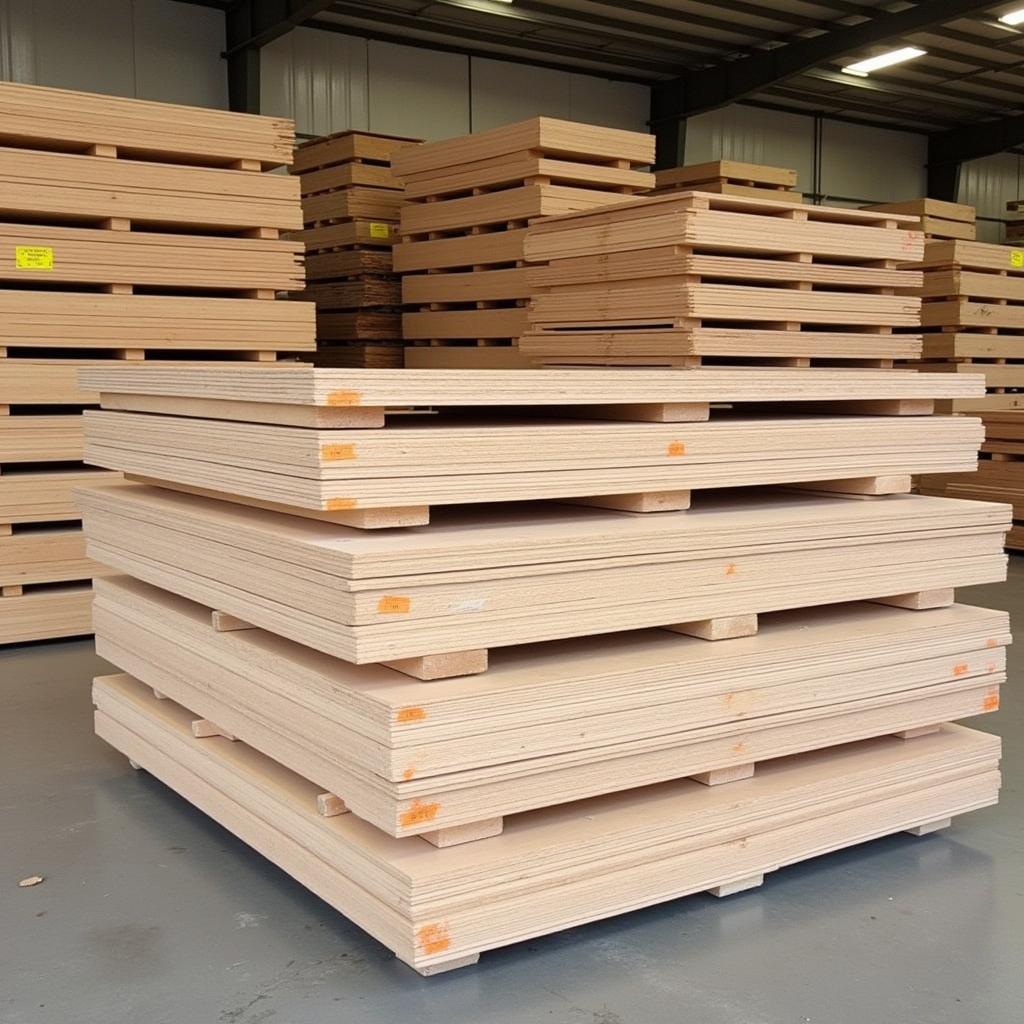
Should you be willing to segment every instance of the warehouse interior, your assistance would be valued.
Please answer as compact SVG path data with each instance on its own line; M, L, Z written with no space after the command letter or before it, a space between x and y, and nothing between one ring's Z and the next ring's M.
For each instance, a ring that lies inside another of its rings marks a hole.
M957 721L1003 739L1000 803L964 816L934 836L893 834L775 870L753 891L722 900L701 892L488 950L474 966L432 978L416 974L387 947L148 772L134 770L93 732L91 680L110 671L88 636L0 646L0 762L5 794L0 836L6 870L0 893L0 1020L21 1024L55 1021L267 1024L418 1019L457 1022L609 1024L916 1021L981 1024L1017 1019L1024 992L1021 974L1024 716L1014 688L1024 654L1010 645L1002 711ZM724 161L795 169L804 204L851 210L926 197L975 208L978 242L1007 242L1008 203L1024 198L1024 12L1013 2L846 0L628 0L0 0L0 81L289 119L300 143L348 131L437 142L543 117L655 136L655 169ZM1011 627L1024 620L1024 561L1010 553L1006 582L957 587L956 602L1009 612ZM902 47L919 48L921 55L870 74L844 72L851 62Z

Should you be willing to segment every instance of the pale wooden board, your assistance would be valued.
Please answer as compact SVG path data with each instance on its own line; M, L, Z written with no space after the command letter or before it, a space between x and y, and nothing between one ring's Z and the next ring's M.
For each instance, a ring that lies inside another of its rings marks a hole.
M400 150L419 144L421 140L359 130L346 130L303 142L295 150L291 173L305 175L316 168L327 167L352 161L368 161L380 164L389 164L394 154Z
M481 265L513 263L523 260L526 231L525 227L511 230L499 230L473 235L412 242L402 242L394 246L393 252L394 268L396 272L406 273L432 269L443 269L470 268Z
M0 416L0 467L9 468L11 464L24 463L81 461L84 448L83 434L84 426L81 414L62 414L58 415L14 415Z
M974 223L976 219L976 212L973 206L928 198L919 198L910 200L870 205L861 208L877 212L886 212L900 214L910 214L920 217L931 217L948 220Z
M995 303L972 302L962 298L951 300L933 300L922 303L921 320L924 327L968 327L1024 329L1024 305L1011 305Z
M397 222L356 219L348 221L328 224L289 233L287 237L302 243L305 247L307 253L316 253L325 250L356 245L365 245L388 248L398 240Z
M390 166L368 163L349 162L321 167L313 170L303 171L300 175L300 186L303 197L319 193L355 186L362 186L400 191L402 187L392 173Z
M720 646L657 631L499 652L486 675L438 682L425 687L381 666L349 666L257 629L220 633L210 627L210 610L123 577L97 582L96 629L100 656L344 799L348 807L392 834L413 834L689 774L736 762L848 741L936 715L934 696L956 694L945 715L995 709L1010 630L1004 614L960 606L911 617L899 610L864 604L766 617L758 636ZM415 814L415 808L437 804L433 815Z
M1016 335L994 335L979 333L936 332L924 333L922 355L924 359L946 359L995 358L1024 359L1024 334ZM937 366L920 364L925 371L935 371Z
M950 267L1004 272L1018 276L1024 274L1024 265L1016 266L1012 247L990 243L967 241L929 241L925 246L923 259L914 265L919 268Z
M0 586L10 586L83 580L95 575L105 575L110 571L86 557L84 536L80 528L59 526L15 532L9 535L0 535Z
M80 518L73 493L77 488L95 483L110 483L120 478L117 474L86 467L69 469L47 469L36 467L23 470L16 467L0 474L0 524L67 521Z
M920 295L925 298L956 296L966 296L978 299L1004 299L1016 302L1024 302L1024 276L1011 276L998 273L972 271L958 268L943 270L932 270L925 273Z
M20 595L0 598L0 644L18 643L67 636L83 635L92 632L92 586L86 583L28 591Z
M316 814L316 787L242 744L214 737L198 741L191 735L192 714L124 677L106 677L94 685L97 733L259 850L420 969L491 948L712 887L857 842L990 804L998 798L998 738L951 726L913 743L887 738L782 760L751 779L724 788L681 782L530 813L508 823L501 837L439 851L426 844L388 837L350 813L325 818ZM613 855L626 847L634 854L625 862Z
M582 509L442 517L432 525L367 537L336 526L133 485L79 492L91 555L104 564L351 662L367 663L829 603L992 581L1005 575L1005 558L999 553L1010 510L1005 506L904 495L877 502L795 496L755 500L715 499L686 512L639 517ZM540 561L540 552L557 543L557 561ZM584 552L599 536L603 542L588 558ZM748 554L751 535L761 538ZM442 571L431 570L440 554Z
M358 218L374 220L397 221L402 201L402 193L393 190L362 186L353 186L346 189L304 196L302 200L303 217L306 224L339 219Z
M797 171L792 169L732 160L718 160L708 162L658 170L656 174L657 188L687 184L698 184L719 179L728 179L736 181L746 181L787 188L794 188L797 182Z

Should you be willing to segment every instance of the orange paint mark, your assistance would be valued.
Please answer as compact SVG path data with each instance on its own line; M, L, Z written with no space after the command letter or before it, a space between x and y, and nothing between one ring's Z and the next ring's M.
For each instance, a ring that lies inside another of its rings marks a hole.
M667 446L667 456L682 456L686 454L686 447L684 442L680 441L672 441Z
M377 612L381 614L395 614L408 613L411 608L411 598L407 596L384 596L379 599L377 606Z
M349 498L335 498L326 500L326 511L337 511L355 509L358 500Z
M328 444L321 446L321 455L322 459L329 461L351 460L357 457L354 444Z
M999 693L991 693L985 697L982 703L982 710L985 712L989 712L997 710L1000 705Z
M400 824L404 827L425 823L431 821L436 817L441 805L437 802L425 803L415 799L410 806L399 817Z
M403 780L408 781L414 777L415 773L415 769L410 767L404 770L402 776Z
M967 663L957 663L952 668L952 675L957 676L963 675L969 671L969 667Z
M986 671L990 673L997 671L997 666L995 662L990 662L986 664Z
M327 405L335 407L342 406L357 406L361 404L361 392L353 390L340 390L331 392L327 396Z
M734 576L737 572L737 567L734 563L730 563L726 566L725 573L726 576Z
M427 714L424 708L417 706L411 706L398 709L396 718L398 723L404 724L421 721L425 719Z
M988 638L986 642L986 647L991 648L998 646L998 642L996 638Z
M428 924L420 927L416 933L416 939L420 949L426 955L432 955L446 951L450 947L451 943L448 927L444 922Z
M740 741L732 746L732 752L738 754L745 753L747 748L745 742Z

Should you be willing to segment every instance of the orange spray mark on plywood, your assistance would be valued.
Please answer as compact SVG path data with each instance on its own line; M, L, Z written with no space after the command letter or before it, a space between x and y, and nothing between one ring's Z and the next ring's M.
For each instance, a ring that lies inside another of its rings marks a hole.
M747 748L745 742L740 741L733 745L731 749L733 753L738 754L745 753Z
M357 406L361 404L361 392L353 390L338 390L329 393L326 400L328 406L338 407L341 406Z
M338 511L354 509L357 504L357 500L350 498L334 498L326 500L326 511Z
M402 776L403 780L408 781L412 779L415 775L415 769L411 767L403 770Z
M964 662L960 662L955 664L952 668L952 676L959 676L967 673L969 670L968 664Z
M991 648L998 646L998 642L996 638L988 638L986 642L986 647Z
M982 711L989 712L998 710L1000 703L1000 698L998 692L989 693L983 700L982 705Z
M377 612L380 614L393 614L408 613L411 608L411 598L407 596L384 596L379 599L377 606Z
M411 706L398 709L396 717L397 723L404 724L421 721L426 718L427 714L426 710L422 707L416 706Z
M437 802L424 803L415 799L410 806L399 816L400 826L407 827L432 821L437 816L441 805Z
M995 662L990 662L986 664L986 672L991 673L997 671L997 666Z
M321 457L326 461L330 461L351 460L357 458L355 444L327 444L321 446Z
M686 446L684 442L680 441L672 441L667 446L667 455L673 457L686 455Z
M434 955L445 951L450 947L451 943L448 926L443 923L433 923L421 926L416 933L416 939L420 949L426 955Z
M729 563L725 569L725 576L734 576L737 572L737 567L735 563Z

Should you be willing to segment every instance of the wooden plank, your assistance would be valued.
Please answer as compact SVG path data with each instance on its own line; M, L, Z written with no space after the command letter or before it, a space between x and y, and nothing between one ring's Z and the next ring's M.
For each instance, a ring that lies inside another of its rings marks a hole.
M867 210L900 214L910 214L920 217L931 217L974 224L976 217L976 212L974 206L929 198L919 198L910 200L870 205L861 207Z
M91 613L92 587L87 583L32 590L19 595L0 599L0 644L20 643L32 641L87 634L92 631Z
M696 185L721 179L756 183L790 189L795 188L797 181L797 170L732 160L717 160L708 162L658 170L656 174L656 188L686 184Z
M420 144L418 139L376 133L360 130L347 130L303 142L295 150L291 173L304 175L314 169L352 161L364 161L388 164L397 152Z

